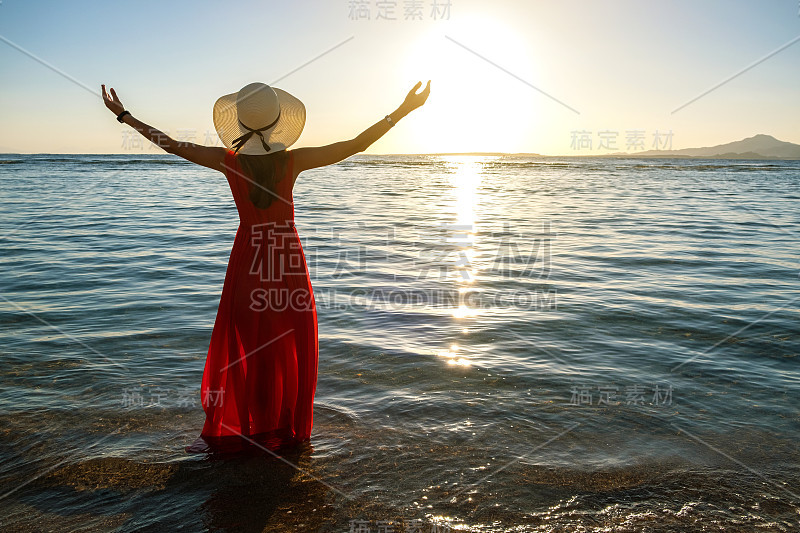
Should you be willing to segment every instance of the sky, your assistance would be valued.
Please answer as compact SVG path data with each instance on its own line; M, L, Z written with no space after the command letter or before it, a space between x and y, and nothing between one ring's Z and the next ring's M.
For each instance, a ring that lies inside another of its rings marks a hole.
M164 153L114 118L100 100L100 84L113 87L132 115L174 137L202 144L219 145L210 112L216 99L257 80L288 91L304 102L308 116L303 134L293 147L322 145L352 138L398 107L415 82L431 80L430 99L370 147L365 153L531 152L549 155L589 155L623 151L711 146L763 133L800 144L800 5L797 0L654 1L410 0L298 0L290 2L109 2L4 0L0 1L0 153Z

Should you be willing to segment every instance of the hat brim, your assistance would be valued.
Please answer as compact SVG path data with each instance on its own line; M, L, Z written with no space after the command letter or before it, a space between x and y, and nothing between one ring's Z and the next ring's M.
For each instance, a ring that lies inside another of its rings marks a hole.
M306 120L306 112L304 104L298 99L287 92L277 88L271 87L277 95L280 106L280 117L277 124L269 130L262 132L271 152L288 148L300 137ZM236 103L238 92L220 97L214 104L213 113L214 126L223 145L231 150L233 140L248 132L239 123ZM258 135L252 135L238 152L249 155L258 155L268 153L264 148ZM259 126L247 124L254 128Z

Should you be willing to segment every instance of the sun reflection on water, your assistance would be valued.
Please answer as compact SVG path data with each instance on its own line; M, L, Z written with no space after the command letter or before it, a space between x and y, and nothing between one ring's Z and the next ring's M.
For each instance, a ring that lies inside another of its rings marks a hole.
M496 156L481 156L460 155L444 157L444 162L448 169L447 180L452 190L453 201L448 208L453 210L445 215L455 216L453 221L447 224L447 246L452 248L453 252L449 256L451 263L451 278L456 285L460 296L460 302L450 310L453 317L459 321L471 319L480 315L480 310L469 305L469 294L478 290L476 281L478 270L475 266L477 255L475 246L478 236L476 227L477 221L476 208L479 201L483 164L497 158ZM469 366L473 364L469 356L456 344L452 344L449 349L437 352L438 356L446 358L448 365ZM466 335L469 329L462 327L461 334Z

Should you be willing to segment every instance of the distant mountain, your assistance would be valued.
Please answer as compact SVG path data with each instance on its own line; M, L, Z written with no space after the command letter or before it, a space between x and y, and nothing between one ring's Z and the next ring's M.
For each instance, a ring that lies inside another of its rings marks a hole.
M679 149L681 150L650 150L641 152L608 154L610 157L678 157L724 159L800 159L800 145L788 142L781 141L769 135L759 134L742 140L710 147Z

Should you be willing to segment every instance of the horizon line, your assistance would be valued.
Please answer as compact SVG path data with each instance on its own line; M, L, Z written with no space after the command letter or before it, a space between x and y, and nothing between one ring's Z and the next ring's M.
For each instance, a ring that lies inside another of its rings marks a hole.
M787 161L798 161L800 158L769 156L753 153L754 157L727 157L725 156L748 155L748 153L729 153L706 156L694 156L674 154L677 150L662 150L664 154L654 154L657 150L638 153L629 153L619 152L599 154L567 154L557 155L528 152L442 152L420 153L357 153L341 161L345 161L354 156L380 157L387 156L481 156L485 157L498 156L537 157L544 158L606 158L629 159L692 159L701 160L705 159L714 160L764 160ZM127 152L110 152L104 153L82 152L0 152L0 156L46 155L57 156L119 156L123 155L136 156L153 156L182 158L174 154L167 153Z

